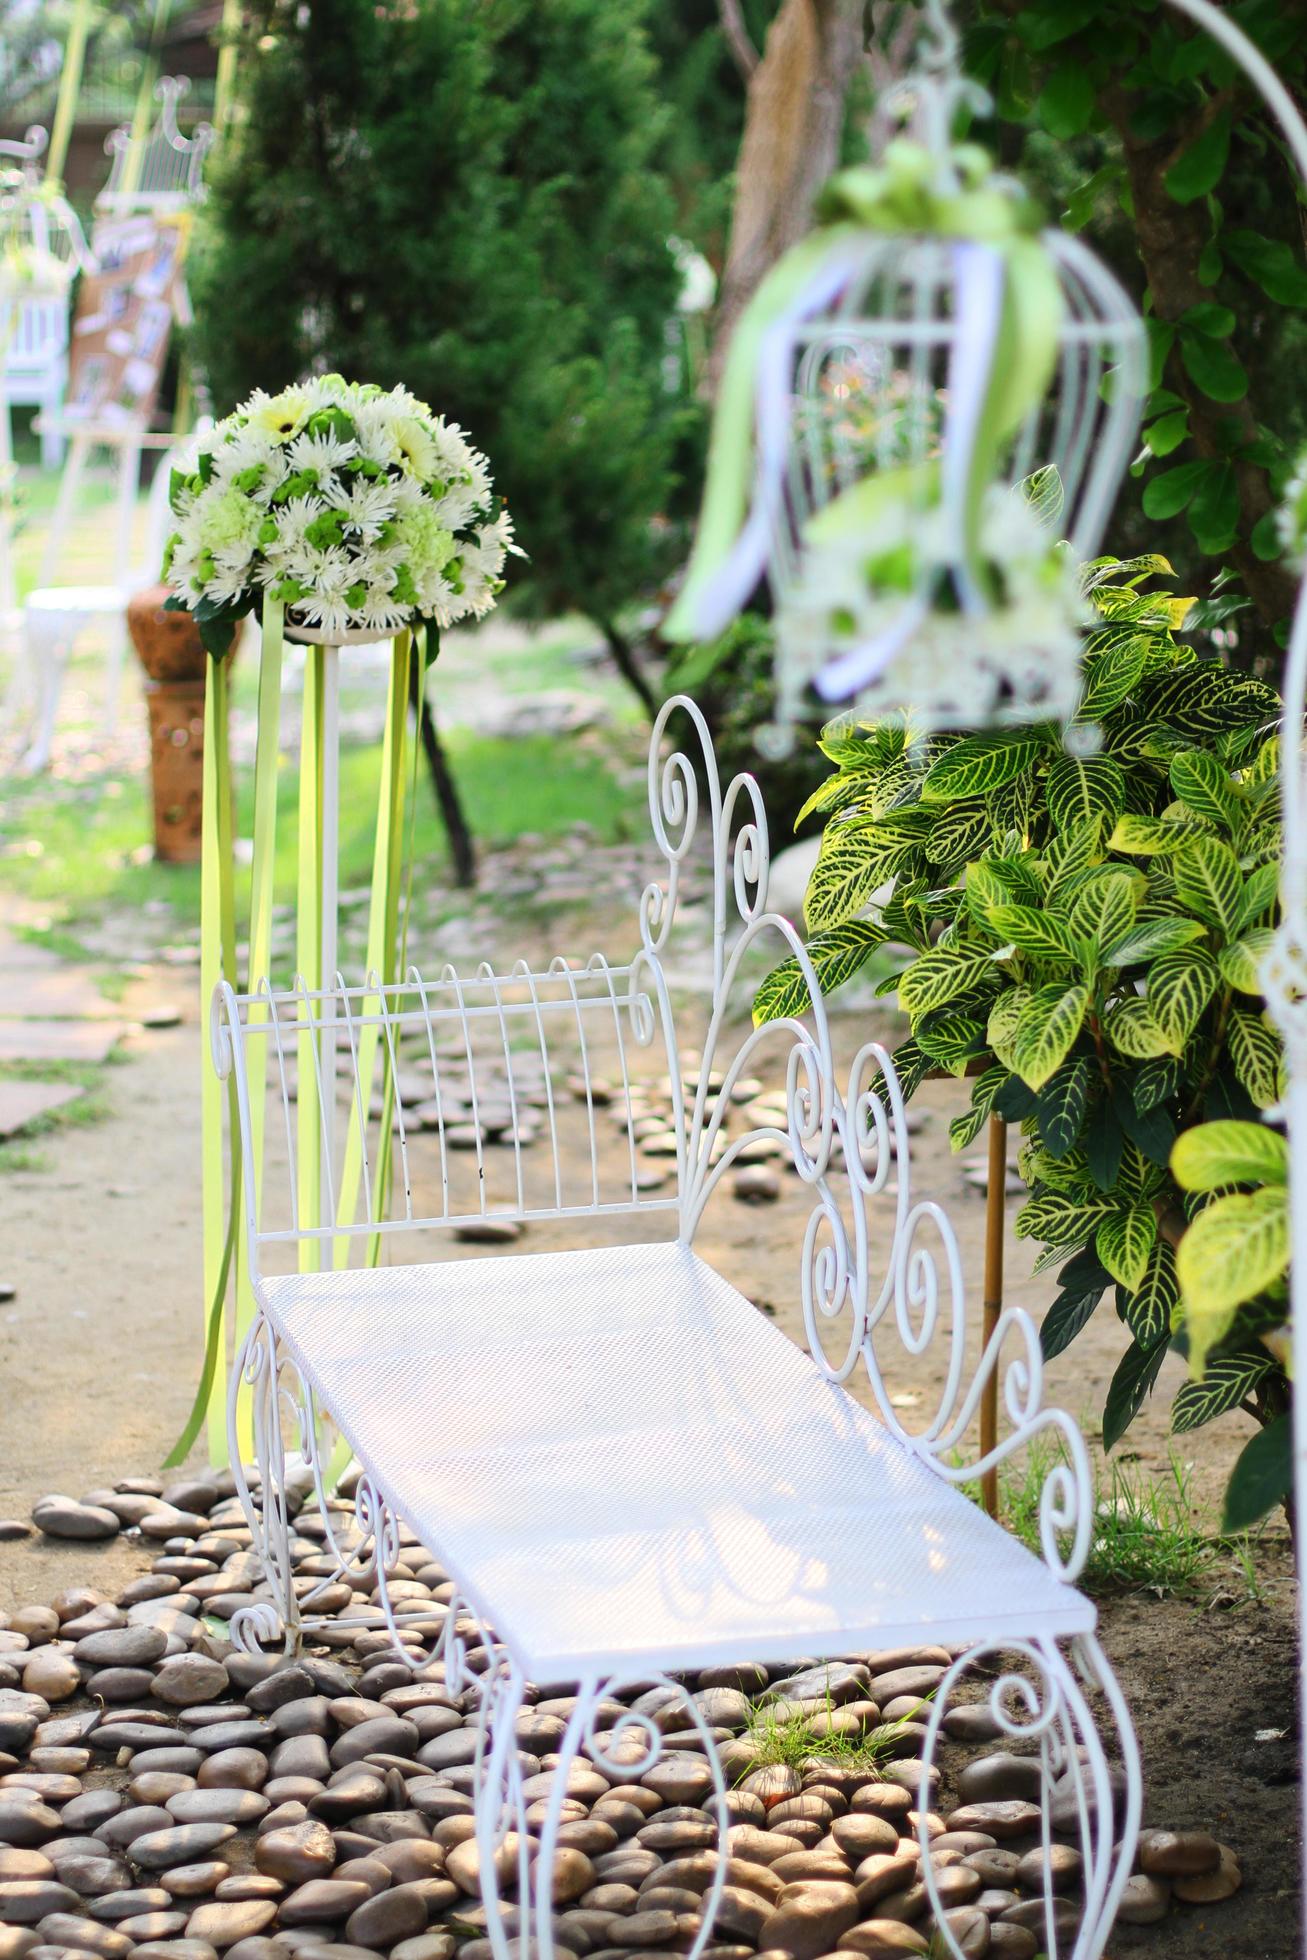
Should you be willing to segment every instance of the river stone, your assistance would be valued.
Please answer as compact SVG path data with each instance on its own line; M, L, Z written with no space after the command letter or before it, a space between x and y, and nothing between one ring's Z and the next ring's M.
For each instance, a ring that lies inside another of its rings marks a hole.
M56 1811L39 1801L23 1801L17 1792L0 1792L0 1845L9 1845L21 1848L33 1848L58 1835L61 1829L60 1817Z
M742 1886L727 1883L723 1888L713 1928L713 1939L715 1943L724 1938L732 1938L743 1941L752 1947L756 1945L771 1911L768 1901Z
M230 1866L222 1860L209 1860L172 1868L161 1875L161 1882L172 1896L186 1899L204 1896L215 1891L230 1876Z
M205 1758L202 1754L195 1773L199 1786L207 1788L235 1788L261 1790L268 1779L270 1766L267 1757L258 1749L246 1747L222 1749Z
M346 1772L310 1800L309 1807L313 1815L336 1825L353 1817L372 1811L385 1800L386 1788L383 1778L374 1770L365 1765L350 1765Z
M71 1887L51 1878L0 1880L0 1923L34 1925L53 1912L76 1911L80 1905L79 1895Z
M1072 1846L1052 1842L1046 1849L1032 1850L1024 1855L1017 1864L1015 1876L1017 1885L1028 1891L1039 1891L1047 1883L1056 1894L1074 1890L1081 1882L1083 1867L1083 1855Z
M1030 1929L996 1920L990 1927L990 1942L987 1960L1034 1960L1040 1949L1040 1941Z
M399 1942L391 1949L391 1960L453 1960L457 1950L457 1942L453 1933L433 1930Z
M49 1716L49 1705L42 1695L13 1688L2 1688L0 1692L0 1751L17 1754L27 1751L39 1727Z
M332 1878L312 1880L301 1886L282 1900L279 1909L279 1923L284 1927L337 1922L344 1919L358 1907L375 1894L377 1888L372 1888L364 1881Z
M165 1942L144 1942L135 1949L138 1960L217 1960L216 1949L206 1940L181 1937Z
M758 1948L790 1954L792 1960L818 1960L818 1956L829 1954L858 1919L860 1910L856 1889L849 1883L809 1880L787 1888L761 1928Z
M861 1923L842 1936L839 1943L839 1951L857 1953L864 1960L903 1960L904 1956L929 1954L930 1946L925 1936L914 1927L894 1920L872 1919Z
M124 1960L133 1950L133 1940L121 1932L78 1914L55 1912L41 1922L40 1931L45 1944L83 1953L89 1952L102 1956L102 1960Z
M84 1897L97 1897L129 1889L131 1881L125 1867L110 1857L82 1854L74 1854L57 1859L58 1880Z
M160 1659L166 1652L167 1636L156 1627L127 1625L107 1628L79 1639L74 1648L75 1659L88 1666L145 1666Z
M917 1877L919 1858L916 1846L905 1839L892 1854L874 1853L857 1867L854 1878L861 1911L875 1916L879 1902L910 1887Z
M1188 1904L1205 1904L1218 1902L1230 1897L1242 1886L1243 1876L1238 1858L1229 1847L1218 1845L1219 1863L1215 1871L1178 1877L1172 1883L1173 1896Z
M48 1856L38 1850L4 1846L0 1846L0 1882L53 1877L54 1867Z
M35 1651L23 1670L23 1689L40 1697L49 1704L68 1699L78 1691L81 1685L81 1673L73 1657L66 1649L43 1645Z
M301 1823L270 1831L261 1836L255 1848L255 1864L260 1872L295 1885L329 1875L336 1863L336 1848L330 1831L324 1823L312 1818Z
M1138 1843L1138 1862L1143 1871L1152 1875L1172 1877L1193 1875L1214 1871L1220 1864L1220 1846L1214 1837L1203 1831L1174 1831L1151 1829L1140 1832Z
M898 1835L893 1824L886 1819L871 1813L851 1813L833 1820L830 1826L830 1834L840 1851L856 1863L876 1853L893 1853L897 1847Z
M32 1513L32 1520L43 1534L56 1538L74 1540L103 1540L117 1536L121 1522L114 1513L103 1507L81 1503L64 1494L50 1494L39 1500Z
M331 1767L343 1767L377 1753L391 1754L412 1758L420 1742L417 1726L400 1716L379 1715L346 1730L330 1749Z
M118 1930L134 1941L163 1941L185 1932L187 1921L187 1913L177 1910L159 1909L116 1922Z
M421 1882L389 1889L357 1906L346 1921L345 1932L347 1940L360 1946L382 1949L390 1948L398 1941L416 1936L426 1930L428 1919L427 1901Z
M0 1924L0 1960L25 1960L25 1956L41 1944L40 1935L34 1929ZM0 1540L6 1535L4 1527L0 1524ZM9 1536L19 1535L10 1531Z
M955 1778L959 1803L963 1805L1008 1799L1019 1799L1038 1803L1041 1794L1042 1770L1038 1758L1018 1756L1008 1752L999 1752L981 1757L965 1765Z
M169 1893L160 1886L142 1887L137 1885L89 1902L85 1908L91 1916L106 1923L114 1924L148 1912L168 1910L171 1902Z
M153 1679L152 1692L160 1700L175 1707L187 1707L217 1701L229 1688L228 1670L221 1661L198 1652L188 1652L165 1659Z
M1013 1799L964 1805L952 1812L947 1820L949 1831L978 1830L1001 1841L1033 1833L1039 1826L1041 1813L1037 1804Z
M852 1793L850 1804L854 1813L867 1813L885 1818L904 1827L913 1803L913 1794L896 1784L877 1781L860 1787Z
M148 1770L132 1776L127 1788L130 1799L141 1804L166 1806L171 1798L185 1791L196 1789L196 1780L194 1776L177 1772Z
M276 1919L277 1909L275 1902L256 1900L207 1902L192 1911L186 1927L187 1938L206 1940L213 1947L221 1950L232 1945L238 1940L260 1934Z
M332 1763L324 1737L312 1732L289 1737L277 1743L270 1756L270 1769L273 1776L278 1778L290 1776L308 1778L324 1783L331 1773Z
M846 1883L852 1879L853 1871L849 1860L834 1847L823 1849L803 1850L786 1854L774 1862L772 1869L776 1877L786 1886L810 1880Z
M286 1889L281 1881L253 1871L233 1872L220 1880L214 1891L214 1896L219 1899L281 1899Z
M165 1870L174 1866L182 1866L204 1858L235 1835L235 1827L225 1823L192 1823L147 1833L132 1842L131 1857L133 1862L149 1870Z
M196 1788L181 1791L168 1798L165 1806L178 1823L227 1823L239 1826L255 1825L270 1810L269 1801L262 1794L238 1788Z

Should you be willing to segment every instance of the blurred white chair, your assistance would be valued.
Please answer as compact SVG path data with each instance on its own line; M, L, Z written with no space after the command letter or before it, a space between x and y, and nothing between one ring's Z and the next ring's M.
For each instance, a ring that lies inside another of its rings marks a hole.
M116 583L59 586L44 583L27 595L23 617L23 645L28 679L27 696L33 728L32 739L19 765L20 774L37 774L49 766L61 691L70 658L82 633L90 626L103 628L106 638L106 689L102 727L110 734L116 723L127 637L125 610L134 592L157 582L168 509L171 436L143 436L117 444L119 479L115 564L122 569ZM132 561L131 532L142 447L162 450L149 495L143 557ZM61 535L57 512L51 537ZM47 549L45 570L47 577L50 554ZM70 458L67 483L75 458Z
M0 389L7 411L17 406L32 407L40 412L41 463L45 469L58 469L63 457L64 439L58 424L67 380L69 328L67 298L33 297L16 303L12 330L6 351Z

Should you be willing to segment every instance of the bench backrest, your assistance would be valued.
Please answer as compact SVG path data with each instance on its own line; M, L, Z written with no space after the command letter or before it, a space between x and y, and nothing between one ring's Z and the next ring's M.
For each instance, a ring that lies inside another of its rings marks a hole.
M521 964L501 974L484 965L466 977L449 968L427 978L413 969L399 985L272 990L239 996L224 986L215 994L212 1038L219 1074L234 1072L248 1227L252 1247L316 1242L341 1263L355 1263L370 1237L503 1220L580 1217L679 1205L686 1119L665 988L649 961L613 968L600 958L580 969L560 959L539 972ZM646 1190L637 1149L640 1091L632 1099L632 1050L660 1049L677 1148L671 1176L655 1190ZM388 1061L394 1101L388 1110L381 1086Z

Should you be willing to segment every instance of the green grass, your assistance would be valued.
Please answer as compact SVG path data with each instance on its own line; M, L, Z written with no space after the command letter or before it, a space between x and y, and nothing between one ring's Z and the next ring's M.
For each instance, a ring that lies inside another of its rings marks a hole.
M741 1772L741 1778L760 1768L782 1765L801 1771L814 1759L826 1760L847 1769L874 1771L902 1751L905 1726L901 1721L853 1731L822 1732L814 1726L813 1718L804 1715L784 1716L784 1703L772 1698L755 1704L741 1739L749 1745L753 1758ZM826 1715L836 1712L828 1697ZM929 1697L920 1704L923 1712L929 1707Z
M0 1143L0 1175L21 1171L44 1171L50 1167L49 1154L39 1149L39 1141L63 1130L85 1127L103 1120L110 1108L106 1080L107 1072L123 1058L113 1054L104 1064L54 1060L0 1063L0 1079L76 1085L85 1092L75 1100L31 1120L17 1136Z
M5 885L27 898L56 907L62 950L80 950L76 927L108 914L168 906L176 930L198 925L200 890L199 866L158 864L153 860L150 789L147 780L123 776L72 784L49 778L11 782L0 815L0 851ZM550 840L585 822L602 844L633 834L637 815L632 798L600 756L573 740L563 744L545 735L501 739L454 729L446 742L476 842L483 848L502 846L529 832ZM370 883L380 751L379 744L346 749L342 758L340 804L340 883L343 890ZM416 876L427 885L447 880L447 844L423 765L417 781ZM299 770L284 758L278 781L279 826L276 874L279 898L292 899L296 873L295 816ZM253 823L251 772L242 770L238 790L238 831L248 839ZM240 867L238 906L248 903L248 868Z
M1251 1539L1246 1533L1235 1539L1223 1538L1202 1515L1194 1495L1192 1471L1173 1448L1164 1471L1155 1474L1127 1461L1093 1459L1095 1523L1086 1565L1078 1583L1089 1593L1098 1597L1147 1592L1159 1597L1206 1598L1214 1589L1230 1595L1229 1573L1237 1575L1233 1593L1237 1604L1258 1596ZM1039 1503L1049 1473L1067 1458L1060 1444L1040 1435L1024 1454L1005 1463L1000 1472L1000 1516L1007 1527L1037 1552L1040 1548ZM970 1493L979 1500L978 1485Z

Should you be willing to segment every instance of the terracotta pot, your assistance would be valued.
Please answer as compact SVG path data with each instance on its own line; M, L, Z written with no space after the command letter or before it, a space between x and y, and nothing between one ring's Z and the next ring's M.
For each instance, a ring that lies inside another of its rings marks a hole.
M203 679L146 683L150 733L156 858L170 862L198 862L201 857L202 827L202 791L205 683Z
M203 682L205 675L205 653L196 624L188 612L164 611L164 601L169 597L169 587L161 584L141 590L130 600L127 609L127 625L133 646L148 676L156 682Z

